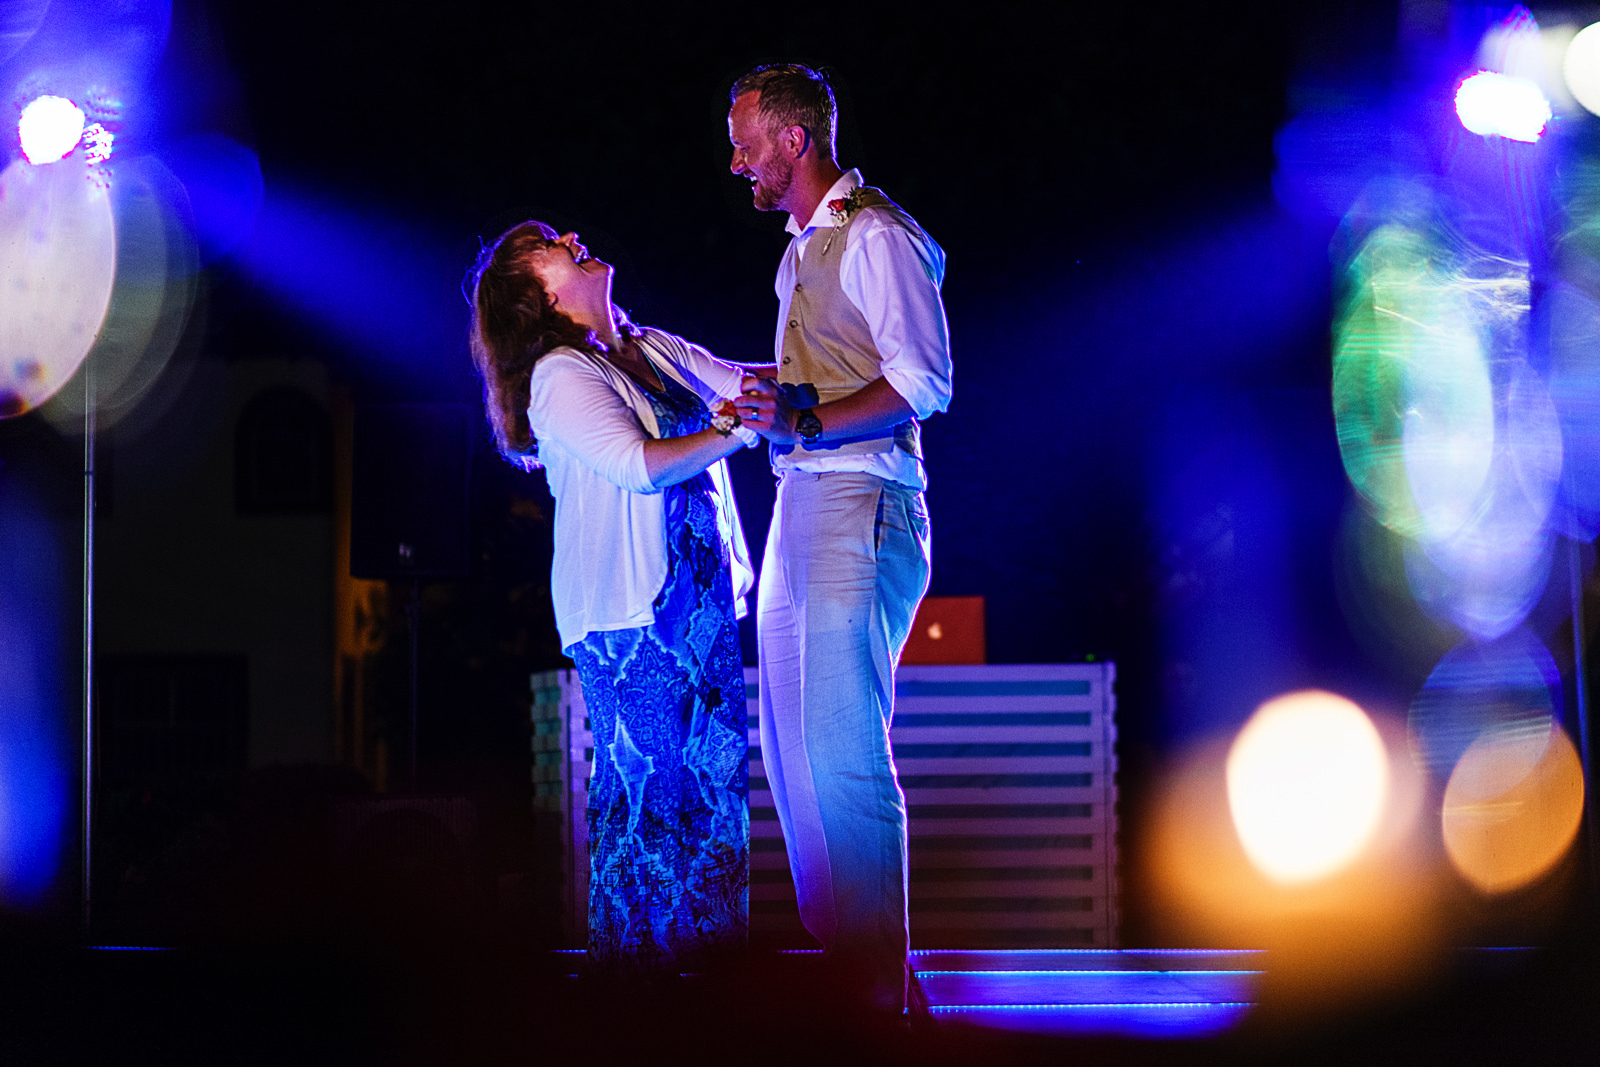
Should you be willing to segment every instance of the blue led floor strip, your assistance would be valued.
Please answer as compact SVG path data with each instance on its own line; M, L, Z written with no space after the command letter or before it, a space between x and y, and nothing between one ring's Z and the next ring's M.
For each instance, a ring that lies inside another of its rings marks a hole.
M1212 1002L1206 1001L1189 1002L1143 1002L1095 1003L1006 1004L929 1005L929 1012L937 1014L986 1011L1055 1011L1074 1010L1095 1011L1109 1009L1233 1009L1254 1007L1256 1003L1247 1001Z
M1018 957L1022 955L1036 955L1040 957L1248 957L1266 952L1266 949L913 949L909 951L916 957L930 957L934 955L967 955L971 957Z
M993 975L998 974L1022 976L1047 976L1062 975L1085 976L1136 976L1140 975L1181 976L1248 976L1265 974L1260 970L1156 969L1139 971L1117 970L1083 970L1067 969L1045 970L1004 970L986 969L964 970L916 970L918 977L933 975Z
M1110 1036L1149 1040L1177 1041L1213 1038L1233 1029L1254 1007L1250 1002L1177 1002L1153 1003L1135 1002L1114 1004L932 1005L928 1011L943 1025L963 1025L992 1030L1052 1037Z

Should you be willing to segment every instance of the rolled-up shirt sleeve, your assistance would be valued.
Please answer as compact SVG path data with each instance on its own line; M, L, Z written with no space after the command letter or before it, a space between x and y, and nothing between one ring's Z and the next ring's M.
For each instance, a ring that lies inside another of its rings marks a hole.
M542 447L550 442L558 445L609 482L634 493L656 493L661 491L651 484L645 461L645 441L649 439L633 410L595 367L588 366L582 357L554 351L536 363L530 385L529 417L531 430Z
M882 375L920 419L947 409L950 400L952 372L948 326L940 294L944 268L944 253L934 242L882 217L870 215L859 222L840 265L840 287L865 318L880 355Z
M720 399L738 398L743 377L748 372L745 368L720 360L704 347L667 333L653 330L649 334L669 349L675 364L687 385L711 408Z

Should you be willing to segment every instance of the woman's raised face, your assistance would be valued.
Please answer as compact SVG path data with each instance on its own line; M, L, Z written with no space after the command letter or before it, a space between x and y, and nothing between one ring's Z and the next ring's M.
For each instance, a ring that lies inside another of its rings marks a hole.
M609 290L613 267L592 257L575 233L569 232L532 252L529 257L532 268L556 306L566 305L575 309L601 300L609 306Z

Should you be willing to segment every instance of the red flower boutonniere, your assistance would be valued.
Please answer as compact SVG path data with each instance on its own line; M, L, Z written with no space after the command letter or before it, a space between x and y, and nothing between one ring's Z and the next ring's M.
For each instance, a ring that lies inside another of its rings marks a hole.
M847 224L851 216L864 205L864 186L856 186L846 196L828 201L827 206L833 218L834 229L823 246L824 255L831 246L834 235Z

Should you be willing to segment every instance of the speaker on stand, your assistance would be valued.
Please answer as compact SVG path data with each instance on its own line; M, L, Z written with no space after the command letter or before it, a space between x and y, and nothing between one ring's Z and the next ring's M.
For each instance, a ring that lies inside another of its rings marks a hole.
M474 414L461 404L371 404L357 407L354 414L350 560L352 577L383 580L410 579L406 612L409 643L409 789L416 789L418 744L418 675L421 582L425 578L464 577L469 571L469 485Z

